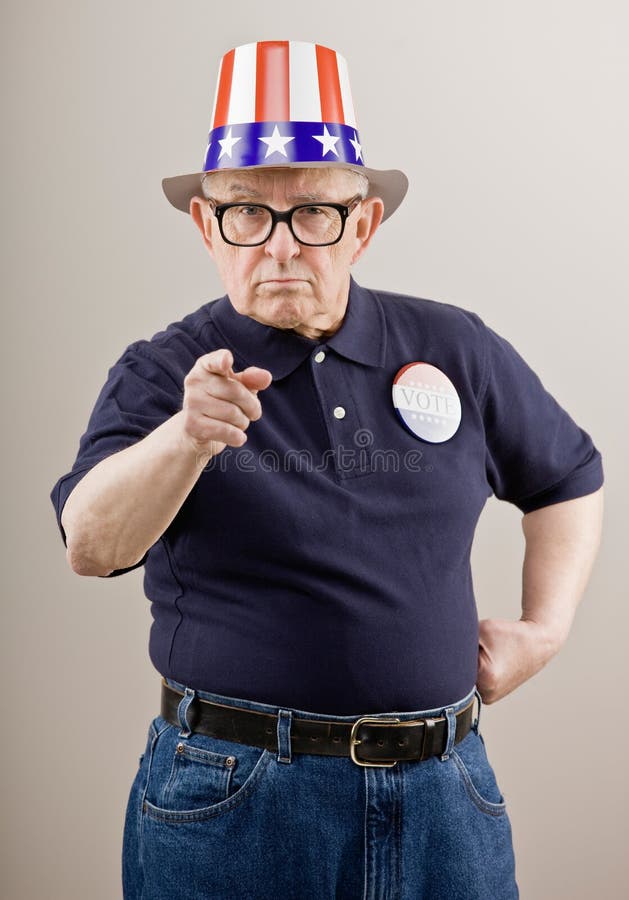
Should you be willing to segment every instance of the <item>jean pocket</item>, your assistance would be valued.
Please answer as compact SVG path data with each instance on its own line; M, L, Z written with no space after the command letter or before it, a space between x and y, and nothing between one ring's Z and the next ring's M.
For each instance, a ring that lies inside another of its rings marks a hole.
M168 726L161 732L154 748L152 763L144 803L144 812L152 818L173 823L199 821L217 816L242 803L255 791L274 757L273 753L263 748L241 744L195 733L186 738L180 737L177 727Z
M502 816L506 810L506 803L497 782L494 771L487 757L484 741L480 732L471 729L464 739L452 749L452 757L469 798L480 811L492 816Z

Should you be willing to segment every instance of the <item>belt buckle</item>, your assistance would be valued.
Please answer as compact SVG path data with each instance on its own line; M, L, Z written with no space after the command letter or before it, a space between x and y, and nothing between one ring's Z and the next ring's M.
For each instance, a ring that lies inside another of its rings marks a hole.
M358 758L356 754L355 747L363 742L356 738L356 734L361 724L365 722L371 722L385 724L400 723L399 718L394 718L384 719L380 717L375 717L365 716L360 718L353 723L351 731L349 744L350 748L350 756L353 762L362 767L385 767L389 768L397 765L397 759L391 763L385 763L367 762Z

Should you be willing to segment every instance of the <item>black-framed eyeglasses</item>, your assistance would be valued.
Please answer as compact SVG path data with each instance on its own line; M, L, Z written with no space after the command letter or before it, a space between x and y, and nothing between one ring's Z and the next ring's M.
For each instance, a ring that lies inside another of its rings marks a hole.
M326 202L301 204L283 212L278 211L267 205L242 202L211 205L218 222L220 233L226 243L236 246L252 247L261 245L268 240L279 222L285 222L298 243L308 246L325 246L335 244L342 238L348 217L361 201L361 196L357 195L344 204Z

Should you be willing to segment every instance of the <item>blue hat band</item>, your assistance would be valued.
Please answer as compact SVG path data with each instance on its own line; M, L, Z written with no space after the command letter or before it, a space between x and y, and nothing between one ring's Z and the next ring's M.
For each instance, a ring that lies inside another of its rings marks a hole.
M362 148L355 128L337 123L280 121L260 122L221 126L210 131L203 167L204 171L266 165L276 165L320 162L341 163L363 166Z

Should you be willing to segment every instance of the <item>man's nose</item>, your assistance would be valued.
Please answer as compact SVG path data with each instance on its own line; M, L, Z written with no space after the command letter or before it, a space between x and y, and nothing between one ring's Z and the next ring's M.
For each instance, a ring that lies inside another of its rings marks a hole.
M286 222L278 222L265 245L265 253L279 262L285 262L299 254L300 250L300 246L292 234L288 225Z

